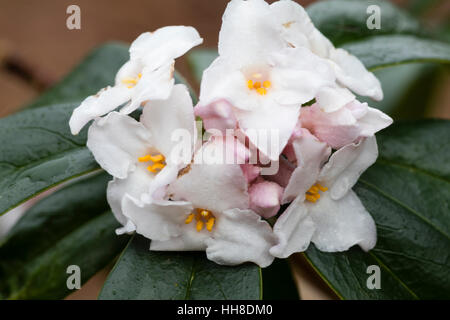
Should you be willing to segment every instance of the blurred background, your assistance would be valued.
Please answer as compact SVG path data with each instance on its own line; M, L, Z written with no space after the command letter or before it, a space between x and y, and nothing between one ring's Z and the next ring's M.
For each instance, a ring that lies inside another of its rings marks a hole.
M0 0L0 118L13 113L34 99L47 89L59 81L95 47L105 42L115 40L130 42L143 32L150 31L166 25L190 25L196 28L204 39L203 48L216 48L222 15L228 0L129 0L125 1L107 0L18 0L12 1ZM450 74L448 69L431 65L410 65L376 71L382 82L386 98L390 104L411 104L410 110L405 114L393 114L394 119L401 118L430 117L450 119ZM406 9L421 20L426 27L444 26L447 37L450 40L449 29L450 0L392 0L395 4ZM308 268L300 257L293 257L291 261L302 294L302 298L331 299L335 297ZM95 299L99 289L107 274L105 269L85 285L81 290L68 297L74 299ZM68 30L66 26L67 6L77 4L81 9L81 30ZM197 90L198 86L190 75L186 58L179 59L176 66L179 72L188 78ZM297 0L301 5L306 6L316 1L308 0ZM428 107L424 108L422 101L426 101Z

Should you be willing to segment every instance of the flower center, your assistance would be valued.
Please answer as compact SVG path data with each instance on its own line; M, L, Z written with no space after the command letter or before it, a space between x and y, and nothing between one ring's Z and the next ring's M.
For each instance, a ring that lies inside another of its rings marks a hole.
M150 161L154 163L153 164L147 167L147 170L154 173L164 168L166 164L165 163L165 157L161 154L157 154L153 155L146 155L142 157L139 157L138 160L140 162L146 162Z
M122 83L126 84L128 88L131 88L135 86L138 82L142 76L142 75L140 72L136 78L131 77L127 77L123 79L122 78Z
M186 218L185 222L186 224L190 224L194 219L195 217L196 223L196 228L197 232L200 232L204 227L206 224L206 228L210 233L215 223L215 218L211 211L206 209L196 208L196 213L192 213Z
M268 89L271 87L271 82L263 77L263 74L257 72L252 74L250 78L247 82L247 87L251 90L256 90L257 94L263 95L267 94Z
M320 197L319 191L325 192L329 189L323 186L318 183L316 183L306 192L305 197L307 201L313 202L315 203Z

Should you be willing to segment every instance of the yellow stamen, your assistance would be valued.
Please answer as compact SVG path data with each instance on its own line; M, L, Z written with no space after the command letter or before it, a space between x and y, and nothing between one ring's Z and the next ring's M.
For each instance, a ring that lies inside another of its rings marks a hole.
M315 202L320 199L321 195L319 194L319 190L320 191L324 192L328 190L328 188L324 187L318 183L315 184L309 188L305 195L306 200L311 202Z
M271 82L266 80L266 81L263 82L263 86L267 89L271 87Z
M254 88L257 89L261 88L261 82L258 81L254 83Z
M122 80L122 83L128 84L126 83L135 84L139 81L134 78L125 78Z
M256 89L257 93L261 95L265 95L267 92L268 91L264 88L260 88L262 87Z
M165 161L165 157L161 154L156 154L158 155L151 156L150 154L149 159L150 160L155 163Z
M191 223L194 217L194 214L192 213L186 218L185 223L187 224Z
M215 222L215 218L212 217L208 219L206 225L207 230L211 232Z
M148 169L149 171L154 173L159 170L163 169L166 166L162 163L154 163L154 164L147 167L147 171Z
M200 232L203 228L204 224L203 220L198 220L196 226L197 233L198 232Z
M253 89L254 87L254 85L252 80L248 80L247 85L249 89Z
M145 155L147 156L139 157L138 160L140 162L147 162L151 160L151 155Z

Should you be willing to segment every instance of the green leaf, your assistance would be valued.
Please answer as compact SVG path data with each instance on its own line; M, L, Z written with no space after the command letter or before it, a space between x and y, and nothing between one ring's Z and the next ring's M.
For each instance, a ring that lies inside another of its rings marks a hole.
M90 152L86 147L86 128L79 136L72 136L69 129L68 123L72 110L78 105L70 104L63 104L26 110L0 120L0 215L37 194L68 179L97 170L98 166Z
M103 173L69 185L42 200L28 211L13 228L0 246L0 299L58 299L63 298L71 292L65 284L69 276L66 272L68 266L73 265L79 266L81 270L81 279L83 283L113 260L123 249L129 237L125 236L118 237L114 231L119 225L111 213L106 201L106 185L110 177Z
M98 298L105 300L126 299L168 299L202 300L219 299L260 299L262 294L260 269L255 264L245 264L233 267L221 266L208 260L203 252L159 252L149 251L150 241L137 234L130 242L110 274Z
M357 247L342 253L326 253L318 251L313 245L306 252L306 256L313 266L336 293L342 298L351 299L450 299L450 293L450 203L450 121L442 120L425 120L421 121L396 124L377 135L381 155L376 163L365 172L354 189L377 224L378 239L376 247L366 254ZM369 290L365 284L369 276L366 272L368 265L378 265L381 270L381 289Z
M307 11L316 27L328 38L336 45L341 45L344 43L371 36L375 36L389 34L414 34L419 35L424 33L423 29L416 19L387 1L373 0L330 0L328 1L319 1L307 7ZM367 28L367 20L372 13L367 13L367 8L372 5L376 5L380 7L381 23L381 29L371 29Z
M369 38L359 41L346 44L342 47L359 58L368 69L373 70L384 67L413 62L434 62L448 64L450 63L450 45L441 41L422 39L414 36L402 35L386 35Z

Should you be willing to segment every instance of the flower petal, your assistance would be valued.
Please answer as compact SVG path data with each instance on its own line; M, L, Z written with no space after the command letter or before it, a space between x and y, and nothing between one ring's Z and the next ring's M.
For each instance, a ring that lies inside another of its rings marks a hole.
M277 220L273 228L273 232L277 238L277 244L270 249L270 253L277 258L286 258L292 254L298 252L304 252L308 247L315 230L315 226L311 218L308 214L307 206L304 203L302 197L297 197L289 206Z
M145 104L141 121L151 133L154 141L154 145L166 158L166 162L176 165L183 163L186 165L190 163L192 157L194 145L196 141L196 133L194 112L191 98L187 86L180 84L174 86L173 90L168 100L151 100ZM177 140L181 138L181 141Z
M214 227L211 238L206 240L207 247L206 252L208 259L222 265L236 265L248 261L256 263L261 267L265 267L271 264L274 258L269 252L270 247L274 245L276 241L269 224L261 219L258 215L250 210L231 209L223 212Z
M346 105L351 102L355 100L355 97L348 89L337 86L332 87L323 87L318 93L316 97L317 104L319 105L322 111L327 112L333 112L338 110Z
M99 165L113 176L122 179L126 178L129 172L135 169L138 158L147 154L152 148L150 132L140 123L128 116L115 112L111 112L106 117L96 120L89 129L88 134L87 147L90 149Z
M271 62L274 66L271 75L271 80L273 87L267 96L271 95L274 100L281 104L303 104L313 99L324 86L334 86L335 77L332 69L327 61L315 55L305 48L301 47L299 48L286 48L271 55Z
M122 201L122 209L123 215L129 219L136 227L136 232L144 236L149 239L163 241L168 240L181 234L181 226L184 225L184 221L193 209L192 205L188 202L174 201L160 201L148 203L134 198L127 194Z
M251 0L247 1L239 0L232 0L228 4L222 19L223 21L219 36L219 55L227 59L239 68L252 64L259 63L264 60L265 55L269 52L278 50L286 46L280 36L281 29L276 23L267 3L262 0Z
M376 243L376 227L373 219L364 207L355 193L350 190L344 197L338 200L334 200L325 192L323 195L316 203L309 205L309 209L310 215L315 224L316 229L312 237L312 241L319 250L327 252L347 251L353 245L358 244L363 250L367 251L373 248Z
M323 168L319 177L319 181L324 183L329 189L330 196L333 200L337 200L345 196L346 193L352 188L359 178L362 173L375 162L378 156L378 149L376 139L375 137L370 137L362 140L357 143L347 145L336 151L330 158L328 162Z
M204 145L196 154L194 158L194 163L190 165L188 172L183 174L173 183L168 187L168 193L172 195L174 200L183 200L191 202L197 208L201 208L216 212L222 212L228 209L235 208L239 208L243 209L248 208L249 203L247 189L247 181L239 165L240 164L225 164L223 157L223 144L213 139Z
M206 247L205 240L210 238L210 233L204 229L200 232L197 232L195 227L191 224L184 224L184 226L181 226L181 234L178 236L165 241L152 240L150 246L150 250L155 251L205 251Z
M379 80L375 77L373 73L369 72L358 58L350 54L345 49L338 48L330 52L330 59L338 65L335 69L337 79L342 85L347 87L358 94L361 95L370 97L378 101L383 99L383 92Z
M128 219L123 215L122 208L122 201L126 194L128 194L134 198L141 199L142 195L146 194L150 185L151 185L154 179L154 175L150 174L143 166L138 166L135 171L131 172L125 179L121 179L115 178L108 183L107 192L107 200L116 219L124 226L130 227L134 224L130 224ZM131 232L135 230L135 228L126 228L121 231Z
M301 135L292 141L292 145L297 159L297 166L292 174L288 184L285 189L282 203L287 203L298 197L303 200L307 191L318 179L321 168L330 155L331 151L330 147L325 143L321 142L305 129L303 129Z
M260 106L259 110L255 111L251 111L235 110L235 115L238 120L241 129L249 139L252 145L256 147L262 154L272 160L277 161L280 154L286 145L296 125L300 112L300 105L294 105L288 106L272 104L266 104Z
M130 47L130 60L141 59L146 67L150 68L150 70L154 70L183 55L193 47L198 45L203 42L195 28L186 26L167 26L152 32L147 32L142 34L134 41Z
M132 91L131 101L120 110L121 113L128 114L134 111L140 107L142 103L144 103L149 100L165 100L169 98L174 85L174 81L173 74L174 70L173 63L167 63L154 71L147 67L142 70L142 77L141 77Z
M130 99L132 94L131 90L124 86L110 87L109 86L99 91L96 95L87 97L73 112L69 122L72 134L77 135L88 122L113 110Z

